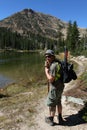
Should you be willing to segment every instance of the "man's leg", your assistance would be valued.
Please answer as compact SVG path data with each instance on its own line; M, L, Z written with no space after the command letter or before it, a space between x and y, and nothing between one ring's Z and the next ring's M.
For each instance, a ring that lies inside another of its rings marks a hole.
M63 124L64 122L63 118L62 117L62 106L61 101L57 106L58 118L59 124Z
M62 106L61 101L57 106L57 110L58 114L61 114L62 116Z
M56 106L54 107L49 107L49 112L51 117L54 117L55 116Z
M54 119L56 108L57 107L49 107L49 117L47 117L46 116L45 121L51 125L52 127L54 124Z

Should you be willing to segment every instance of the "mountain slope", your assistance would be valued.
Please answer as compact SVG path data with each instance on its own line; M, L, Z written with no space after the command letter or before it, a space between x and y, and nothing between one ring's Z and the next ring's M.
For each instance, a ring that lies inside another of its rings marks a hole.
M61 21L61 20L49 15L47 15L33 11L32 9L24 9L23 11L16 13L13 15L4 19L5 20L0 21L0 26L3 27L9 28L13 31L16 31L21 34L26 34L27 36L28 32L31 32L36 34L40 33L41 35L45 35L49 37L50 35L50 37L54 37L56 38L58 34L57 34L60 29L61 29L61 30L64 34L65 36L67 25L68 24Z
M29 35L29 32L31 32L35 34L38 34L43 35L47 37L56 38L58 38L58 32L61 31L64 37L66 37L66 33L68 25L68 23L64 22L61 20L57 18L50 15L47 15L42 13L36 12L31 9L23 9L25 10L16 13L11 16L6 18L1 21L0 22L0 27L4 27L9 28L13 31L15 32L15 31L21 34L21 35L25 35L25 36ZM85 31L85 29L80 29L81 31L81 36Z

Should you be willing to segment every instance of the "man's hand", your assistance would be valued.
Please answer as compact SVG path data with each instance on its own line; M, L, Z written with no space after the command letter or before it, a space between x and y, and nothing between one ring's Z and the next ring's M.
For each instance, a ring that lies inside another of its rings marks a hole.
M49 60L48 62L46 59L45 63L45 67L49 68L50 66Z

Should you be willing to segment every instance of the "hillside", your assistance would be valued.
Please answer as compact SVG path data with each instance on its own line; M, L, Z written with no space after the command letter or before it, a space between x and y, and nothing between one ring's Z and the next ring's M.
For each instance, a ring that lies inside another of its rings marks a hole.
M35 34L39 34L43 36L43 35L47 37L56 38L58 38L58 32L61 31L63 35L64 39L66 37L66 33L68 25L69 24L57 18L50 15L45 14L38 12L35 11L31 9L25 9L21 11L14 14L13 15L6 18L1 21L0 22L0 27L5 27L12 30L13 32L17 32L21 34L22 35L29 36L30 31L31 32ZM80 33L81 37L85 32L86 34L86 29L79 28Z

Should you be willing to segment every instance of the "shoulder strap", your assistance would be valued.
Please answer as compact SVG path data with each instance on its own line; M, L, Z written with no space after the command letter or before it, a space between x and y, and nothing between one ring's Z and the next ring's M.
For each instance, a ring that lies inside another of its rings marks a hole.
M58 62L60 64L63 62L58 59L55 59L55 62Z

